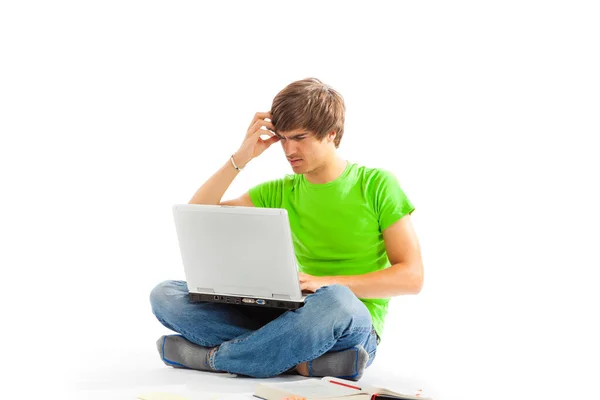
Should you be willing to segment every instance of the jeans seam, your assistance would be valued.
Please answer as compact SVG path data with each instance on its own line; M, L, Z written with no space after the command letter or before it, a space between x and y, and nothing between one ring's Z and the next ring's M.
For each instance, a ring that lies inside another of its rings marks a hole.
M367 328L358 327L354 328L349 329L348 335L356 333L361 333L366 334L366 333L370 334L371 332L371 328ZM347 335L342 335L338 340L345 336Z
M214 351L212 351L212 355L210 352L209 355L208 359L209 367L212 369L216 371L218 370L215 365L215 360L216 354L219 349L219 347L216 347Z

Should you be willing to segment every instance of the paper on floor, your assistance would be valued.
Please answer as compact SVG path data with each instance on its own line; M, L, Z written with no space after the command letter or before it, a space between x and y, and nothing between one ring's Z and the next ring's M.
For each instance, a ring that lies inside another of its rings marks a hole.
M188 397L177 394L162 392L150 392L137 396L137 399L142 400L195 400L201 397ZM203 394L201 398L208 400L256 400L252 393L222 393L218 394Z

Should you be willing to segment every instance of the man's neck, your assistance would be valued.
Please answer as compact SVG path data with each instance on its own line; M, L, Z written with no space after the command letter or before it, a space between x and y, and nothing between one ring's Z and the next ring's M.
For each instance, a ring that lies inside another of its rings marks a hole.
M348 162L340 158L336 157L332 161L321 166L310 172L305 174L305 178L312 184L324 184L332 181L338 178L344 171L346 167Z

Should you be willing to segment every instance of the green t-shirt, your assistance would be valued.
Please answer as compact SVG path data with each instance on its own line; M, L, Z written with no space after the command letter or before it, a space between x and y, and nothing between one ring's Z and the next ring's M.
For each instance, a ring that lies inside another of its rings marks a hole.
M307 181L303 174L287 175L283 178L262 183L248 190L250 198L255 207L284 208L288 213L295 252L300 271L315 276L359 275L383 269L390 265L386 252L382 232L405 215L413 212L414 207L405 194L393 174L385 170L360 166L349 162L343 173L336 180L323 184L313 184ZM388 306L389 298L375 299L360 299L370 311L376 332L381 337Z

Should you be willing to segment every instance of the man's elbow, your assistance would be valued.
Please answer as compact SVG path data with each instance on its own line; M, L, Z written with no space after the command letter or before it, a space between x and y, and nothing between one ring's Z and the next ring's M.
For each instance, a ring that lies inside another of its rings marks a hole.
M417 268L415 268L415 272L411 281L412 281L412 289L411 293L416 295L420 293L422 289L424 281L424 272L423 265L419 264Z
M404 294L402 295L419 294L421 291L423 286L424 276L422 263L418 262L419 263L403 263L395 264L394 267L396 267L399 274L395 288L397 295Z

